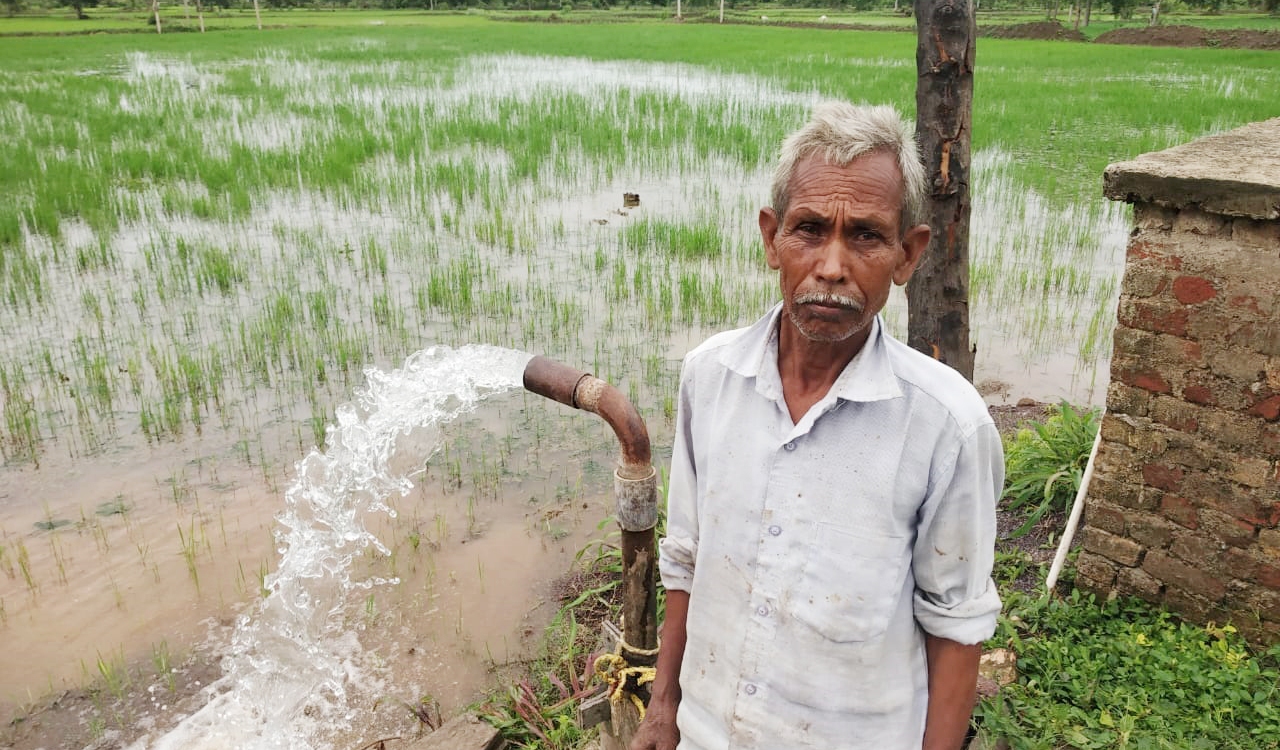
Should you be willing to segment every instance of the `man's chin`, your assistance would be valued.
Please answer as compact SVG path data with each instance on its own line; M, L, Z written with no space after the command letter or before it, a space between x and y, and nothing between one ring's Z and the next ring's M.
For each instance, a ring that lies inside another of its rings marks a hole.
M852 338L860 331L864 329L866 325L851 324L846 321L841 323L830 323L823 321L806 321L802 323L796 320L795 325L798 332L805 338L816 343L838 343Z

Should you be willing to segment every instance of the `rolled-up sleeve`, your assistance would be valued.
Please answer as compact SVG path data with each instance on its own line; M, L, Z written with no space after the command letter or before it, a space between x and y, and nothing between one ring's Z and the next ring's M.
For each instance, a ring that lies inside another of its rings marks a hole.
M977 644L993 635L1001 602L991 575L994 560L995 516L1004 476L1003 452L999 434L990 422L980 424L960 440L953 461L944 463L931 479L928 495L921 508L912 564L916 585L913 613L924 632L964 644Z
M672 458L668 486L666 535L660 542L659 569L664 587L670 590L691 591L698 540L697 492L697 474L692 451L691 406L693 395L690 370L686 359L680 383Z

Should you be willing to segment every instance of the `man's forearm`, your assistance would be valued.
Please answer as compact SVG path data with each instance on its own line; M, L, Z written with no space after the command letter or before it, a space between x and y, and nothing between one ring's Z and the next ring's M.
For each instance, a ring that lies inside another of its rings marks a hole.
M656 664L656 672L651 691L651 697L645 719L640 725L630 746L630 750L674 750L679 740L676 718L682 695L679 680L686 640L686 627L689 599L687 591L668 590L666 596L666 612L662 630L662 638Z
M666 609L662 632L661 648L657 657L655 678L651 690L651 700L677 705L681 697L679 679L686 641L686 627L689 599L688 592L671 590L666 592Z
M928 705L923 745L923 750L960 750L968 729L975 701L978 669L982 648L981 644L968 645L926 634L926 654L928 670Z

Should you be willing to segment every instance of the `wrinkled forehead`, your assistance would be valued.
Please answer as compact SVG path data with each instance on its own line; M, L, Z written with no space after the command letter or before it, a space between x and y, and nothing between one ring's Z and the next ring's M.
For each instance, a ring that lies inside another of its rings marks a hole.
M896 219L900 211L903 197L903 180L894 154L888 150L879 150L859 155L845 164L836 163L821 153L810 154L798 161L788 183L789 201L788 211L803 206L829 205L835 203L845 203L891 211Z

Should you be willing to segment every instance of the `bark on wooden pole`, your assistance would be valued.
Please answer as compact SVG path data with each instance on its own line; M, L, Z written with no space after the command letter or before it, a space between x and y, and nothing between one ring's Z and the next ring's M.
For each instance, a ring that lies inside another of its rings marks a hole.
M969 277L968 250L970 207L970 139L976 28L972 0L916 0L914 7L918 26L916 110L916 132L929 183L928 220L933 232L930 245L907 288L909 308L908 342L911 346L950 365L968 379L973 380L974 353L969 344Z

